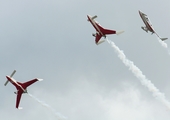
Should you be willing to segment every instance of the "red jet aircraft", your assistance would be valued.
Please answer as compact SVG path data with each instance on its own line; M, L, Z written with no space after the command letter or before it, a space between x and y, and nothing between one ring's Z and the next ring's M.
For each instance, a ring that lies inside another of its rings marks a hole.
M11 77L15 74L16 70L14 70L12 74L10 76L6 76L7 80L5 84L4 83L5 87L9 81L10 82L16 87L17 90L18 91L13 93L17 94L16 104L16 108L18 109L22 109L23 108L19 107L20 100L23 93L27 93L27 87L36 82L41 80L43 79L38 79L36 78L27 82L23 83L18 82Z
M102 36L103 37L106 38L106 35L109 34L117 34L117 35L122 33L125 31L116 32L118 31L106 29L100 26L99 23L97 23L94 19L98 17L96 16L91 17L90 15L87 15L88 21L90 21L90 22L96 30L96 31L97 32L92 34L95 38L96 36L95 41L97 45L103 42L104 42L104 40L100 40Z
M139 14L143 21L146 26L144 28L143 26L141 27L144 31L148 32L149 31L153 34L154 32L157 36L158 37L163 41L169 38L162 38L157 34L153 28L151 23L149 19L146 14L142 13L144 12L139 11Z

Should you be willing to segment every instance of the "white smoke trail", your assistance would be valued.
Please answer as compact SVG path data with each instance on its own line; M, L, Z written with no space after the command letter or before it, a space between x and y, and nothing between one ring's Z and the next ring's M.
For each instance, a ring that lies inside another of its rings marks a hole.
M168 47L167 43L166 43L163 41L157 36L156 36L158 40L158 41L167 51L170 56L170 49Z
M168 47L167 43L166 43L160 39L160 38L156 36L158 40L159 43L167 50L169 55L170 55L170 49L168 49Z
M167 43L166 43L160 39L160 38L156 36L158 40L158 41L163 47L167 49L168 47Z
M57 118L59 120L66 120L67 118L59 113L54 110L56 109L54 109L50 106L44 102L40 100L31 94L29 92L28 95L39 103L43 106L47 108L53 113L54 113L54 114Z
M168 107L169 110L170 108L170 102L167 100L166 99L163 93L160 92L159 89L157 89L151 81L147 79L145 75L143 75L142 71L131 61L128 59L126 57L123 51L119 49L120 48L116 46L115 43L107 39L108 43L115 49L115 51L120 59L125 65L125 66L129 67L129 71L130 69L134 75L140 80L141 84L148 88L149 91L152 92L153 96L158 99L167 107Z

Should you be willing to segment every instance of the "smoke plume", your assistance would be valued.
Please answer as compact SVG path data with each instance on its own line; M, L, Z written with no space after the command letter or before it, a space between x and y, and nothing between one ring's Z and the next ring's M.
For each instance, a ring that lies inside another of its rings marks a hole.
M166 107L168 107L169 110L170 108L170 102L165 98L164 94L160 92L158 88L156 88L154 84L149 80L147 79L145 75L144 76L142 72L133 62L126 58L126 56L123 51L119 49L119 47L115 45L115 43L107 39L108 43L115 49L115 51L122 62L123 62L125 66L129 67L129 70L140 80L141 84L148 88L149 91L153 93L151 94L156 98L160 100Z
M28 95L39 103L43 106L47 108L56 116L58 120L66 120L66 117L55 111L55 109L51 107L51 106L44 102L40 100L36 97L29 93L28 94Z

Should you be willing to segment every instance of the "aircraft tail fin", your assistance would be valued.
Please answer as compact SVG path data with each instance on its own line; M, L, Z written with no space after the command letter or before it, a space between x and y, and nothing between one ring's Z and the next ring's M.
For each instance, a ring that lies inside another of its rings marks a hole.
M15 75L16 70L14 70L10 76L11 77L13 77L14 73ZM9 81L7 80L4 85L6 86L7 85Z
M123 33L125 31L116 31L117 36L118 35Z
M169 39L167 38L160 38L162 41Z

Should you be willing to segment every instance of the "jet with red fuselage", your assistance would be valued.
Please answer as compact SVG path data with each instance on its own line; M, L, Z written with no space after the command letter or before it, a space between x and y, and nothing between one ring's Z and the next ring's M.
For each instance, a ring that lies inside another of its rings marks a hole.
M147 15L139 10L139 14L145 25L145 27L142 26L141 28L148 33L149 30L151 33L151 34L155 33L157 37L161 39L163 41L169 38L162 38L157 34L152 25L150 20L149 19Z
M96 15L92 17L89 15L87 15L88 20L86 21L89 21L93 26L96 30L96 33L91 34L95 37L95 42L97 45L104 42L104 40L100 40L102 36L103 37L106 38L106 35L113 34L117 34L117 35L122 33L125 31L120 31L118 32L114 30L111 30L103 28L99 23L94 20L94 19L98 17Z
M17 96L16 103L16 107L17 109L21 109L23 108L19 107L20 100L23 93L27 93L27 87L38 81L39 81L43 80L41 79L36 78L27 82L21 83L22 82L18 82L13 78L12 78L16 71L15 69L12 74L10 76L6 76L7 80L5 84L4 83L5 87L8 83L9 82L10 82L16 87L17 91L15 92L14 92Z

